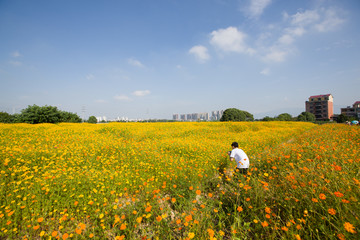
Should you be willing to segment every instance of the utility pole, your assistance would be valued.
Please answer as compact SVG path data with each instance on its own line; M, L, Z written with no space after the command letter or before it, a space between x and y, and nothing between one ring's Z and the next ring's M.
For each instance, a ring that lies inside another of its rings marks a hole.
M85 118L86 108L83 104L82 108L83 122L85 122Z

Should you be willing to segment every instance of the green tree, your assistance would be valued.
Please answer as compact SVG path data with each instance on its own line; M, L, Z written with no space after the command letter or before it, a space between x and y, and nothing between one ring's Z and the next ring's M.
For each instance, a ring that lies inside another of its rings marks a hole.
M80 123L82 121L80 117L77 114L69 112L64 111L60 111L61 118L61 122L67 122L76 123Z
M350 120L349 117L343 114L340 114L337 119L337 123L345 123L345 122Z
M61 115L57 108L58 107L49 106L45 105L47 106L40 107L36 105L32 105L34 106L29 106L21 111L21 115L20 116L21 122L29 123L33 124L44 123L56 123L60 122L61 118Z
M234 108L230 108L225 110L220 120L221 121L245 121L246 119L246 114L242 111L238 109Z
M314 114L307 112L302 112L297 118L298 121L314 122L315 122L316 118Z
M94 116L90 116L88 120L88 123L97 123L97 118Z
M23 122L32 124L45 123L49 123L70 122L81 122L81 121L80 117L76 114L68 112L58 110L57 107L51 106L42 106L42 107L35 105L31 105L33 106L28 106L27 108L22 110L20 115L15 117L13 121L14 122Z
M274 121L275 119L268 116L267 116L263 118L262 121Z
M11 117L12 119L11 115L5 112L0 112L0 122L3 123L10 123L11 121Z
M290 114L286 113L283 113L279 115L276 119L276 120L281 121L290 121L292 120L292 116Z
M250 113L246 111L242 111L245 115L246 117L246 121L254 121L254 117L253 114Z

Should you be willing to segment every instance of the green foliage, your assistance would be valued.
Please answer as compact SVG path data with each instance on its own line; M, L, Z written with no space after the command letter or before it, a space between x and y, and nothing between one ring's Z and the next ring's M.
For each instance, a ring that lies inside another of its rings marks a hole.
M31 105L33 106L28 106L27 108L22 110L20 115L14 116L12 122L21 122L33 124L44 123L49 123L70 122L75 123L82 122L80 118L77 114L69 112L63 111L58 110L57 107L51 106L47 106L47 105L42 107L35 105Z
M10 123L11 121L11 115L5 112L0 112L0 122L3 123Z
M230 108L225 110L220 120L221 121L250 121L254 120L254 119L253 115L248 112L244 111L234 108Z
M97 120L95 116L90 116L88 120L88 123L95 123L93 124L97 123Z
M297 118L298 121L311 122L315 122L316 118L314 114L307 112L302 112Z
M275 121L275 119L268 116L267 116L263 118L262 121Z
M61 116L60 111L58 111L57 107L49 106L40 107L36 105L32 105L34 106L29 106L21 111L21 117L20 115L21 122L30 123L30 124L45 123L56 123L60 122Z
M281 121L290 121L292 120L292 116L290 114L286 113L283 113L279 115L276 119L276 120Z
M69 112L62 111L60 112L61 116L61 122L67 122L76 123L80 123L82 121L80 117L77 114Z

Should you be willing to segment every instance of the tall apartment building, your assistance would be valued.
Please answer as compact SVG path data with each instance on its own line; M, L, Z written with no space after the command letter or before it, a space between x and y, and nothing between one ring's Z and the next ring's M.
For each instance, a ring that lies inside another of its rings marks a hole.
M309 112L314 114L316 118L316 120L330 120L333 116L334 115L333 110L333 97L330 93L325 95L321 95L311 96L309 97L309 101L306 101L305 106L306 104L306 112Z
M347 108L341 108L341 114L342 114L349 117L353 117L360 118L360 101L358 101L353 104L353 107L348 106Z
M179 114L173 114L173 120L179 120Z

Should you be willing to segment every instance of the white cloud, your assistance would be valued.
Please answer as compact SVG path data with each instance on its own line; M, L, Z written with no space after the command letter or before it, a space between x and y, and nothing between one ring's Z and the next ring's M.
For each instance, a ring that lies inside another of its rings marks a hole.
M18 61L9 61L9 63L15 66L21 66L22 64L22 62Z
M133 94L135 96L141 97L144 96L149 95L151 92L148 90L136 90L138 91L134 91Z
M282 62L283 62L288 54L288 51L277 49L271 49L269 53L265 55L264 59L267 61Z
M336 29L342 24L346 21L345 20L339 17L337 12L333 9L327 9L329 10L325 10L324 17L324 19L319 23L315 25L315 29L319 31L320 32L326 32L331 31Z
M192 47L189 51L189 53L194 55L200 62L204 62L210 59L210 55L208 53L208 49L205 47L201 45L199 45Z
M261 74L266 76L270 75L270 69L268 68L263 69L260 73Z
M95 103L106 103L107 101L102 99L99 99L95 100Z
M279 41L280 45L281 44L289 45L294 42L294 38L288 34L285 34L281 36L278 41Z
M113 98L120 101L130 101L131 100L128 96L124 95L117 95Z
M295 14L292 16L290 17L292 18L291 23L294 25L300 26L304 26L315 23L316 22L320 19L320 16L316 10L308 10L304 12L299 12Z
M20 51L16 51L12 53L11 52L11 56L15 58L22 56L19 52Z
M225 29L220 29L211 33L211 38L210 43L214 46L223 51L228 52L234 52L252 54L256 51L246 46L245 42L246 34L240 31L235 27L229 27Z
M250 0L250 6L246 9L248 12L248 13L250 16L251 17L257 18L258 17L262 14L264 10L271 2L271 0Z
M133 58L129 58L128 61L129 64L133 66L140 67L144 67L144 65L139 61Z
M89 73L86 77L87 80L90 80L95 78L94 75L90 74Z

